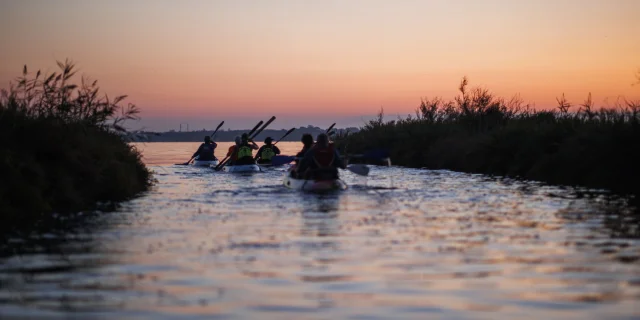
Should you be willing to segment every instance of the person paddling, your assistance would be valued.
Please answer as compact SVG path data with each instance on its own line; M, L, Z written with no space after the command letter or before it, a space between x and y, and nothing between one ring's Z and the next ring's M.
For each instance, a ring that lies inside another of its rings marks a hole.
M343 161L339 153L329 141L327 134L322 133L317 136L317 141L315 145L307 151L297 168L297 176L304 179L325 180L338 179L338 168L346 169L346 165Z
M238 140L236 140L235 155L235 160L233 165L240 165L255 164L255 159L254 161L252 150L257 150L259 148L256 143L250 140L248 134L244 133L240 138L240 142L238 145ZM232 160L234 159L232 156Z
M254 159L260 164L270 164L273 156L278 155L281 153L278 147L272 144L273 140L271 137L267 137L264 142L265 143L258 151Z
M211 136L204 136L204 143L202 143L196 152L192 155L192 159L197 157L197 160L204 161L212 161L217 160L214 154L215 149L217 148L217 144L211 140Z
M241 138L240 136L236 136L234 140L235 144L229 147L228 151L225 158L229 158L228 165L233 165L234 163L237 159L237 154L236 150L237 148L241 143Z

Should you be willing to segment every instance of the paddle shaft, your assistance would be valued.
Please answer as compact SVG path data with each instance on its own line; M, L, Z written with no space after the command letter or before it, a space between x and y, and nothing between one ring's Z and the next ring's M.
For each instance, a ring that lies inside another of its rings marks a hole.
M295 130L295 128L290 129L288 132L287 132L279 139L273 144L274 146L283 139Z

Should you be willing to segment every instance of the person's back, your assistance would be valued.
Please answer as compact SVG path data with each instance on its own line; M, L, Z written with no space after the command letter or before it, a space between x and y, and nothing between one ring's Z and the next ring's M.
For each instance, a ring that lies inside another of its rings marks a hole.
M272 138L268 137L265 140L265 145L262 146L258 151L255 158L256 159L258 163L271 163L273 156L278 155L281 153L279 149L274 145L272 143Z
M310 179L320 180L337 179L338 177L338 172L337 168L343 168L345 167L338 151L334 148L333 144L329 144L328 137L324 134L319 134L316 145L311 148L305 155L298 167L298 175Z
M203 161L211 161L216 160L214 153L215 150L217 146L218 145L214 142L210 140L212 139L208 136L205 136L204 141L193 155L192 157L195 158L197 155L197 159Z
M229 157L228 165L234 165L238 158L238 153L237 151L238 147L241 143L241 138L237 135L235 139L235 144L229 147L226 157Z
M311 149L314 143L313 137L309 134L303 134L301 141L303 143L303 147L301 151L296 154L295 164L298 165L300 161L300 159L304 157L307 152Z

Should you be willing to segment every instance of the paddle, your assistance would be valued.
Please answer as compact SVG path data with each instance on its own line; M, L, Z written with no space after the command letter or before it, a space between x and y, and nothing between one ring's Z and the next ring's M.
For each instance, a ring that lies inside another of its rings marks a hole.
M250 136L249 139L251 141L266 128L269 124L273 122L276 118L275 116L272 116L260 129L256 131L255 130L262 122L261 120L255 128L248 134ZM214 170L219 171L228 162L230 158L228 156L228 159L227 159L214 168ZM250 135L254 132L254 130L256 134ZM238 151L233 151L236 152Z
M294 156L276 155L271 158L271 164L274 166L278 166L282 165L287 164L295 160L297 158Z
M257 131L252 137L250 133L250 140L252 140L264 130L267 126L273 122L276 118L277 117L273 116Z
M370 170L368 166L361 164L350 164L352 165L348 165L346 169L351 172L358 175L364 176L368 176L368 174Z
M275 145L287 136L292 133L295 129L296 128L293 128L291 129L284 134L281 138L276 141L273 145Z
M216 128L212 134L210 136L212 139L213 137L224 123L224 121L222 121ZM187 162L183 163L175 164L176 165L188 165L194 160L195 156L192 156Z
M326 131L327 135L331 130L332 128L333 130L333 128L336 124L337 123L333 123Z
M389 157L388 151L384 149L375 149L366 152L362 154L345 156L345 158L363 158L381 161ZM370 170L367 165L361 164L349 164L346 169L358 175L367 176ZM272 157L272 165L276 166L286 164L296 160L296 156L275 155L277 156Z
M210 136L212 139L213 137L224 123L224 121L222 121L215 130Z

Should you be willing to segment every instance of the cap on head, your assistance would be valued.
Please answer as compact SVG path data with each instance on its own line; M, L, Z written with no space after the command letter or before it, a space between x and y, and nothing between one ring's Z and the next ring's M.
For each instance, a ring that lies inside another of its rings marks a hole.
M323 133L322 133L318 135L316 141L317 139L317 145L321 147L327 147L329 144L329 140L327 134Z
M249 137L247 133L243 133L241 137L241 138L243 141L247 141L249 138Z
M211 137L209 136L205 136L204 139L205 142L207 143L211 141Z
M311 134L306 133L302 135L301 142L306 146L311 146L314 142L313 138Z
M267 137L264 141L265 144L271 144L273 140L271 137Z
M236 145L240 145L242 141L240 136L236 136L235 139L235 141Z

